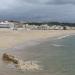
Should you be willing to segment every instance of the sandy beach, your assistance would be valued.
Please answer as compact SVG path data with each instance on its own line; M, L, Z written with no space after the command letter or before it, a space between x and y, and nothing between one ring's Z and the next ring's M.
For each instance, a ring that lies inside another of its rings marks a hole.
M37 43L39 39L39 42L45 40L43 41L48 41L47 39L51 38L60 39L67 37L70 35L75 34L75 30L28 30L30 31L22 30L16 30L18 31L14 30L15 31L8 29L0 29L0 48L4 50L0 50L0 74L7 75L13 74L16 75L35 75L33 74L38 75L38 74L41 75L51 75L49 74L53 69L53 71L55 74L54 70L57 70L56 66L57 67L59 68L59 60L57 56L61 54L61 56L64 52L63 53L61 52L65 50L61 50L63 46L58 43L59 44L53 43L55 44L48 42L50 43L46 42L39 44L41 45L36 45L36 41ZM20 62L20 64L18 66L20 67L16 68L15 69L13 64L8 64L8 66L6 62L5 64L4 61L3 62L2 57L4 53L5 53L15 56ZM49 64L50 65L49 72L49 73L43 68L47 65ZM56 64L56 56L58 61L58 65ZM52 56L55 57L55 59L52 58L52 60L50 59ZM34 69L38 70L38 72L34 72ZM53 67L55 68L51 68L51 66L53 62ZM30 45L32 46L30 47L28 46L27 48L27 44ZM17 68L21 68L21 70L17 70L19 69ZM20 71L24 70L23 71L23 72ZM49 59L50 61L47 60ZM30 63L32 62L33 64ZM43 72L40 71L42 70ZM59 57L61 57L60 55ZM49 62L46 62L47 61ZM27 70L29 71L26 71ZM33 72L30 72L31 71ZM29 74L26 74L27 73Z
M36 40L43 39L41 40L46 39L50 37L54 37L58 36L71 34L75 33L75 30L64 30L66 31L62 30L44 30L46 31L42 30L34 30L24 31L26 30L22 31L22 30L15 31L8 29L1 29L0 32L0 48L11 48L19 44L21 44L28 41L32 40Z

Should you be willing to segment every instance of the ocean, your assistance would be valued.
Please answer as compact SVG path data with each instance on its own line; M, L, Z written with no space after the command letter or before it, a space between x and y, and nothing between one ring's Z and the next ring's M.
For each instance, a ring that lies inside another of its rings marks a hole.
M38 45L31 46L25 49L19 50L17 50L13 52L15 56L16 55L21 59L26 61L30 60L31 61L37 61L38 63L42 68L42 70L31 72L33 71L29 72L31 71L22 71L14 69L9 67L5 64L2 64L1 62L0 69L0 74L7 75L11 75L9 74L14 75L75 75L75 35L70 35L72 36L67 35L65 38L65 36L61 37L57 37L52 39L52 40L48 38L48 40L42 43L36 44Z

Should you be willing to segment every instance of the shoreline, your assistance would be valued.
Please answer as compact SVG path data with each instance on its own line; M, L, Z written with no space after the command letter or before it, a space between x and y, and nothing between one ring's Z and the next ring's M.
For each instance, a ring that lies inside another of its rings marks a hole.
M8 32L4 31L0 32L0 33L2 36L1 38L0 36L0 41L3 43L0 43L0 47L1 49L6 49L4 50L11 49L15 49L13 48L17 49L21 48L19 49L23 48L36 45L46 41L48 41L48 38L50 40L51 39L52 41L53 38L58 39L56 40L62 39L71 35L75 35L75 31L73 30L64 30L66 31L62 30L52 30L48 31L50 30L46 31L40 31L36 30L38 31L30 30L32 31L26 31L22 32L24 31L20 32L14 31L11 32L7 31ZM2 48L1 47L2 45L4 47ZM5 32L7 33L4 33ZM2 34L3 33L5 34Z
M3 51L8 52L8 51L12 52L16 50L20 50L28 48L33 46L33 47L39 44L44 43L48 41L56 40L60 40L70 36L75 35L75 33L67 33L69 34L65 34L57 35L52 37L42 38L36 39L32 40L34 39L25 41L22 43L20 43L11 48L7 48Z

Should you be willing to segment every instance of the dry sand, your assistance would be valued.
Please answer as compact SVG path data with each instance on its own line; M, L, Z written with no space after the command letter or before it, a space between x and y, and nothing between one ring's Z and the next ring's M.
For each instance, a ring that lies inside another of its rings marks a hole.
M45 39L50 37L54 37L64 35L71 34L75 33L75 30L64 30L66 31L62 30L32 30L28 31L22 30L24 31L21 30L15 31L8 29L0 29L0 48L11 48L17 45L25 42L25 41L34 40L41 39Z

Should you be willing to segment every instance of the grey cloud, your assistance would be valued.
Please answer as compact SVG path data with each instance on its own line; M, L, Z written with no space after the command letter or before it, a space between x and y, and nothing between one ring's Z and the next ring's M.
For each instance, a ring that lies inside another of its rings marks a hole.
M75 18L74 14L75 16L75 4L74 6L75 0L8 0L10 1L6 0L1 0L0 3L0 17L5 17L10 19L13 18L20 19L25 20L23 19L27 20L31 20L36 21L34 20L39 21L37 20L42 21L63 21L74 22Z
M18 1L25 2L26 2L34 4L75 4L75 0L20 0Z
M46 2L46 4L75 4L75 0L48 0L50 1Z

